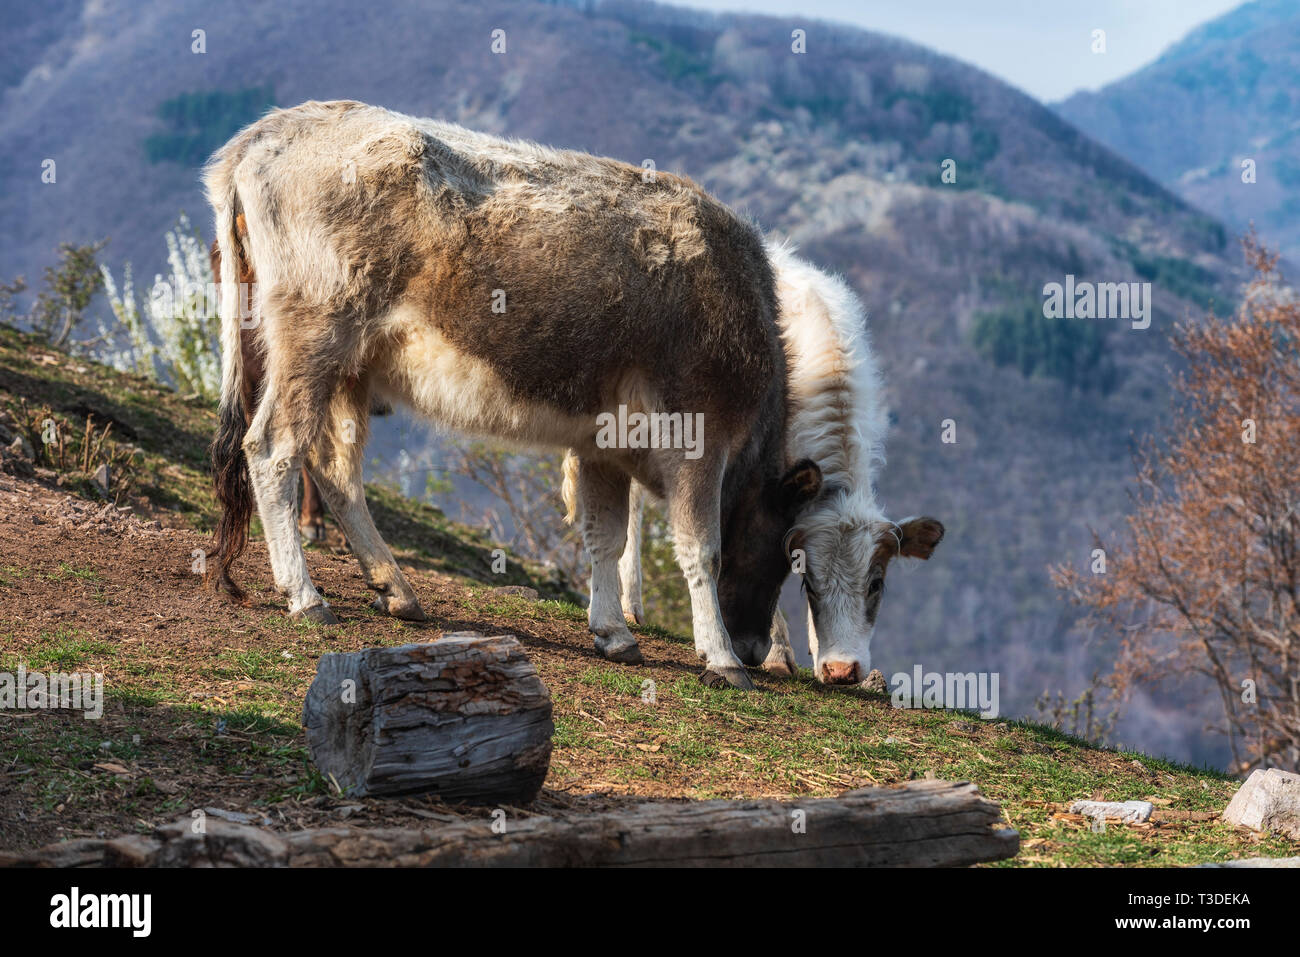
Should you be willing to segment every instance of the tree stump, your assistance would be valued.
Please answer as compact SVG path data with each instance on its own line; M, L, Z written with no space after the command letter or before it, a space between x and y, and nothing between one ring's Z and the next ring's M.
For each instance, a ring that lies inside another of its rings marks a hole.
M482 804L527 803L535 798L548 771L553 730L551 696L515 637L507 635L488 637L471 632L446 634L435 642L323 655L304 702L303 721L312 761L350 796L436 792L449 802Z

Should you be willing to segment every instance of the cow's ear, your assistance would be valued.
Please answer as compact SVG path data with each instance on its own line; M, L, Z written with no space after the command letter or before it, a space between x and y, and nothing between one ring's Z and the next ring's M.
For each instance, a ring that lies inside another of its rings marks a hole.
M936 519L929 517L918 517L908 519L899 524L898 553L905 557L916 558L925 560L930 558L934 550L943 538L945 531L944 526Z
M822 487L823 476L819 466L810 459L804 459L794 463L782 478L780 485L781 501L786 510L796 510L816 498Z

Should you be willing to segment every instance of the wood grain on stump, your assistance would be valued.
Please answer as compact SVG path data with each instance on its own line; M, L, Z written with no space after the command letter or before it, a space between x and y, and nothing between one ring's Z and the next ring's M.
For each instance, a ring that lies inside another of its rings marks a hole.
M304 702L303 723L312 760L324 776L330 777L350 796L435 792L448 802L477 804L528 803L535 798L548 771L553 730L551 697L516 637L505 635L489 637L468 633L448 633L435 642L323 655Z

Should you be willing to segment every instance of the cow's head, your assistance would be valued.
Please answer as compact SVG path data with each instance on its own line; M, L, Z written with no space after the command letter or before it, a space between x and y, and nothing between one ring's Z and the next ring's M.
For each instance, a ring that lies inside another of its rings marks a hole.
M897 557L928 559L944 536L944 526L934 518L915 517L896 523L880 518L857 517L849 493L828 488L819 500L796 521L788 537L786 550L793 569L803 571L803 585L809 604L808 638L817 680L829 684L853 684L865 680L871 667L870 647L885 588L885 578L890 562Z
M822 472L812 460L801 460L778 476L744 490L726 516L722 532L723 562L718 584L719 598L725 624L735 652L742 662L755 666L762 663L770 648L770 628L782 585L790 572L790 563L782 551L782 545L798 515L817 499L822 487Z

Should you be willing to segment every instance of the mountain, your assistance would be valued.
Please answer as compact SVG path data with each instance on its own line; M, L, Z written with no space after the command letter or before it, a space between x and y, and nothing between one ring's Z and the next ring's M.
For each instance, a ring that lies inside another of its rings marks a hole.
M1240 230L1254 222L1264 240L1289 258L1300 258L1300 5L1291 0L1254 0L1193 31L1149 66L1096 92L1077 93L1054 107L1061 116L1153 175L1182 198ZM1243 182L1245 160L1254 162L1254 182Z
M160 236L183 209L208 226L196 163L264 104L345 97L685 173L820 265L843 273L863 297L887 381L893 427L880 494L893 515L935 514L948 525L948 538L929 564L893 572L873 654L886 675L922 664L929 670L999 672L1006 713L1025 713L1044 689L1076 691L1109 652L1071 638L1072 615L1046 580L1049 563L1089 561L1091 526L1113 535L1122 525L1131 435L1157 429L1167 396L1167 331L1171 323L1233 298L1240 275L1235 247L1221 225L1033 99L973 67L895 38L810 20L714 15L636 2L557 4L396 0L379 9L333 0L285 0L275 5L96 0L71 5L58 24L25 28L7 41L15 58L0 99L0 277L38 273L58 242L114 237L103 257L115 268L130 259L141 277L162 269ZM1043 324L1043 286L1069 275L1088 282L1152 282L1153 321L1146 330L1116 319ZM1185 758L1220 761L1182 700L1149 705L1124 739ZM42 161L57 162L57 182L41 182Z

